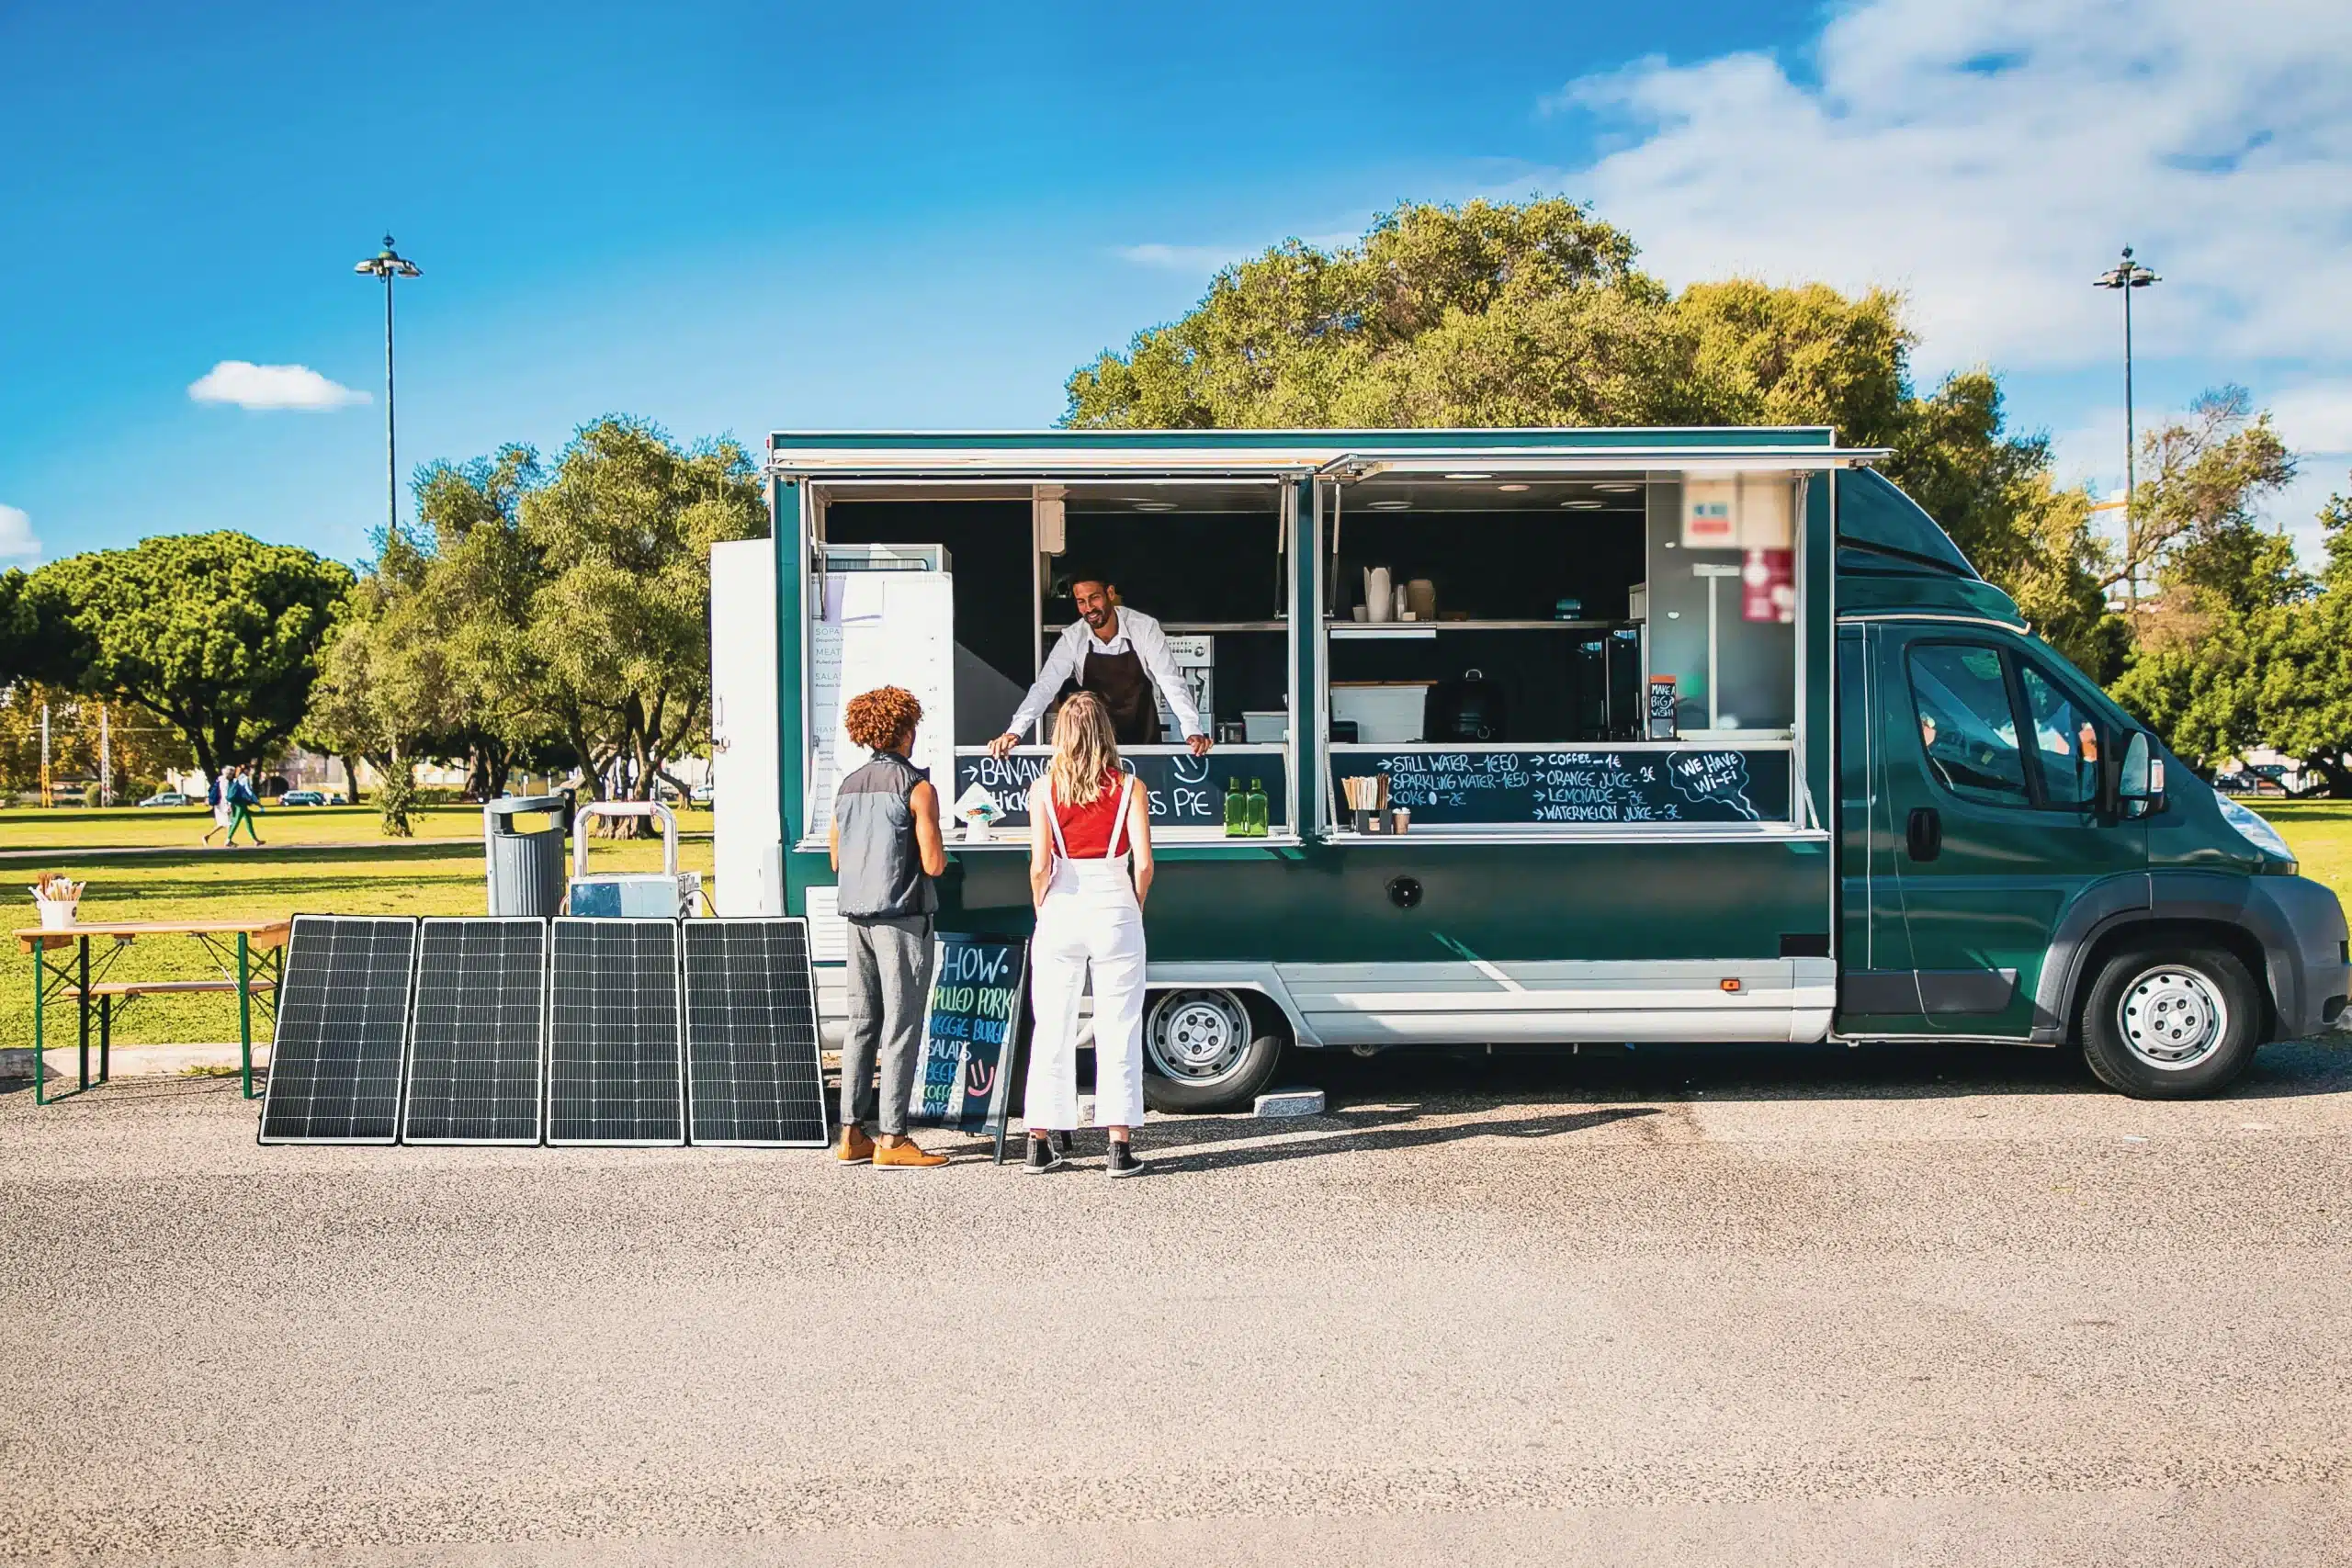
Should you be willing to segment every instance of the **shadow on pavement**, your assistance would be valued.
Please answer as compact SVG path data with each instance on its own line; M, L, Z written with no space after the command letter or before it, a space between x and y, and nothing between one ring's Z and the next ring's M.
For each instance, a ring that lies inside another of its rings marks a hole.
M1570 1134L1618 1122L1660 1114L1655 1107L1624 1107L1544 1116L1422 1126L1419 1112L1363 1112L1279 1122L1225 1121L1216 1125L1181 1122L1153 1123L1140 1147L1149 1162L1146 1172L1226 1169L1346 1153L1394 1151L1481 1138L1539 1138ZM1326 1134L1305 1139L1221 1150L1215 1146L1246 1137L1295 1132ZM1335 1121L1343 1129L1335 1134L1326 1132Z

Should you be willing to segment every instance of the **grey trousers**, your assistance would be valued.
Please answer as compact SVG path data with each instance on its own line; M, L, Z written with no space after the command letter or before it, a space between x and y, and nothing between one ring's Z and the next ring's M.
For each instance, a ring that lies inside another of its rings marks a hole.
M870 1134L904 1134L922 1046L921 1034L932 985L934 957L933 916L914 916L848 919L848 1027L842 1055L841 1121L844 1130L854 1125ZM881 1084L878 1094L874 1081L878 1050Z

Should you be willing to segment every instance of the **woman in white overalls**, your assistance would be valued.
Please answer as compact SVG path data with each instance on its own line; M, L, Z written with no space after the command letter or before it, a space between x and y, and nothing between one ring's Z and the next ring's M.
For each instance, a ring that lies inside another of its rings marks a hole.
M1032 829L1030 879L1037 917L1031 958L1035 1033L1025 1089L1029 1140L1025 1170L1038 1174L1058 1167L1078 1118L1076 1067L1080 1007L1091 970L1096 1075L1096 1122L1109 1132L1106 1170L1115 1179L1142 1169L1131 1148L1131 1131L1143 1121L1141 1037L1146 958L1142 908L1153 877L1148 801L1142 789L1121 772L1110 714L1099 696L1082 690L1067 698L1055 723L1055 755L1028 796Z

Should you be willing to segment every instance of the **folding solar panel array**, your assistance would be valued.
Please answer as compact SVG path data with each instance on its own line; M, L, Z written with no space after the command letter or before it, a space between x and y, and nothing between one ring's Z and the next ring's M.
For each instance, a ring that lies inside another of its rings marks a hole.
M263 1142L821 1146L829 1137L806 921L798 919L417 919L298 917L289 944L260 1134Z

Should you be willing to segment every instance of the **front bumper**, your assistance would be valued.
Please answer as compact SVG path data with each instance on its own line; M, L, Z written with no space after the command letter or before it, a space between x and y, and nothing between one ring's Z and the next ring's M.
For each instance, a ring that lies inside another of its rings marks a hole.
M2272 906L2265 943L2268 979L2278 1015L2277 1038L2290 1040L2306 1037L2335 1025L2352 994L2352 959L2347 957L2347 925L2343 907L2333 890L2306 877L2254 878L2251 887Z

